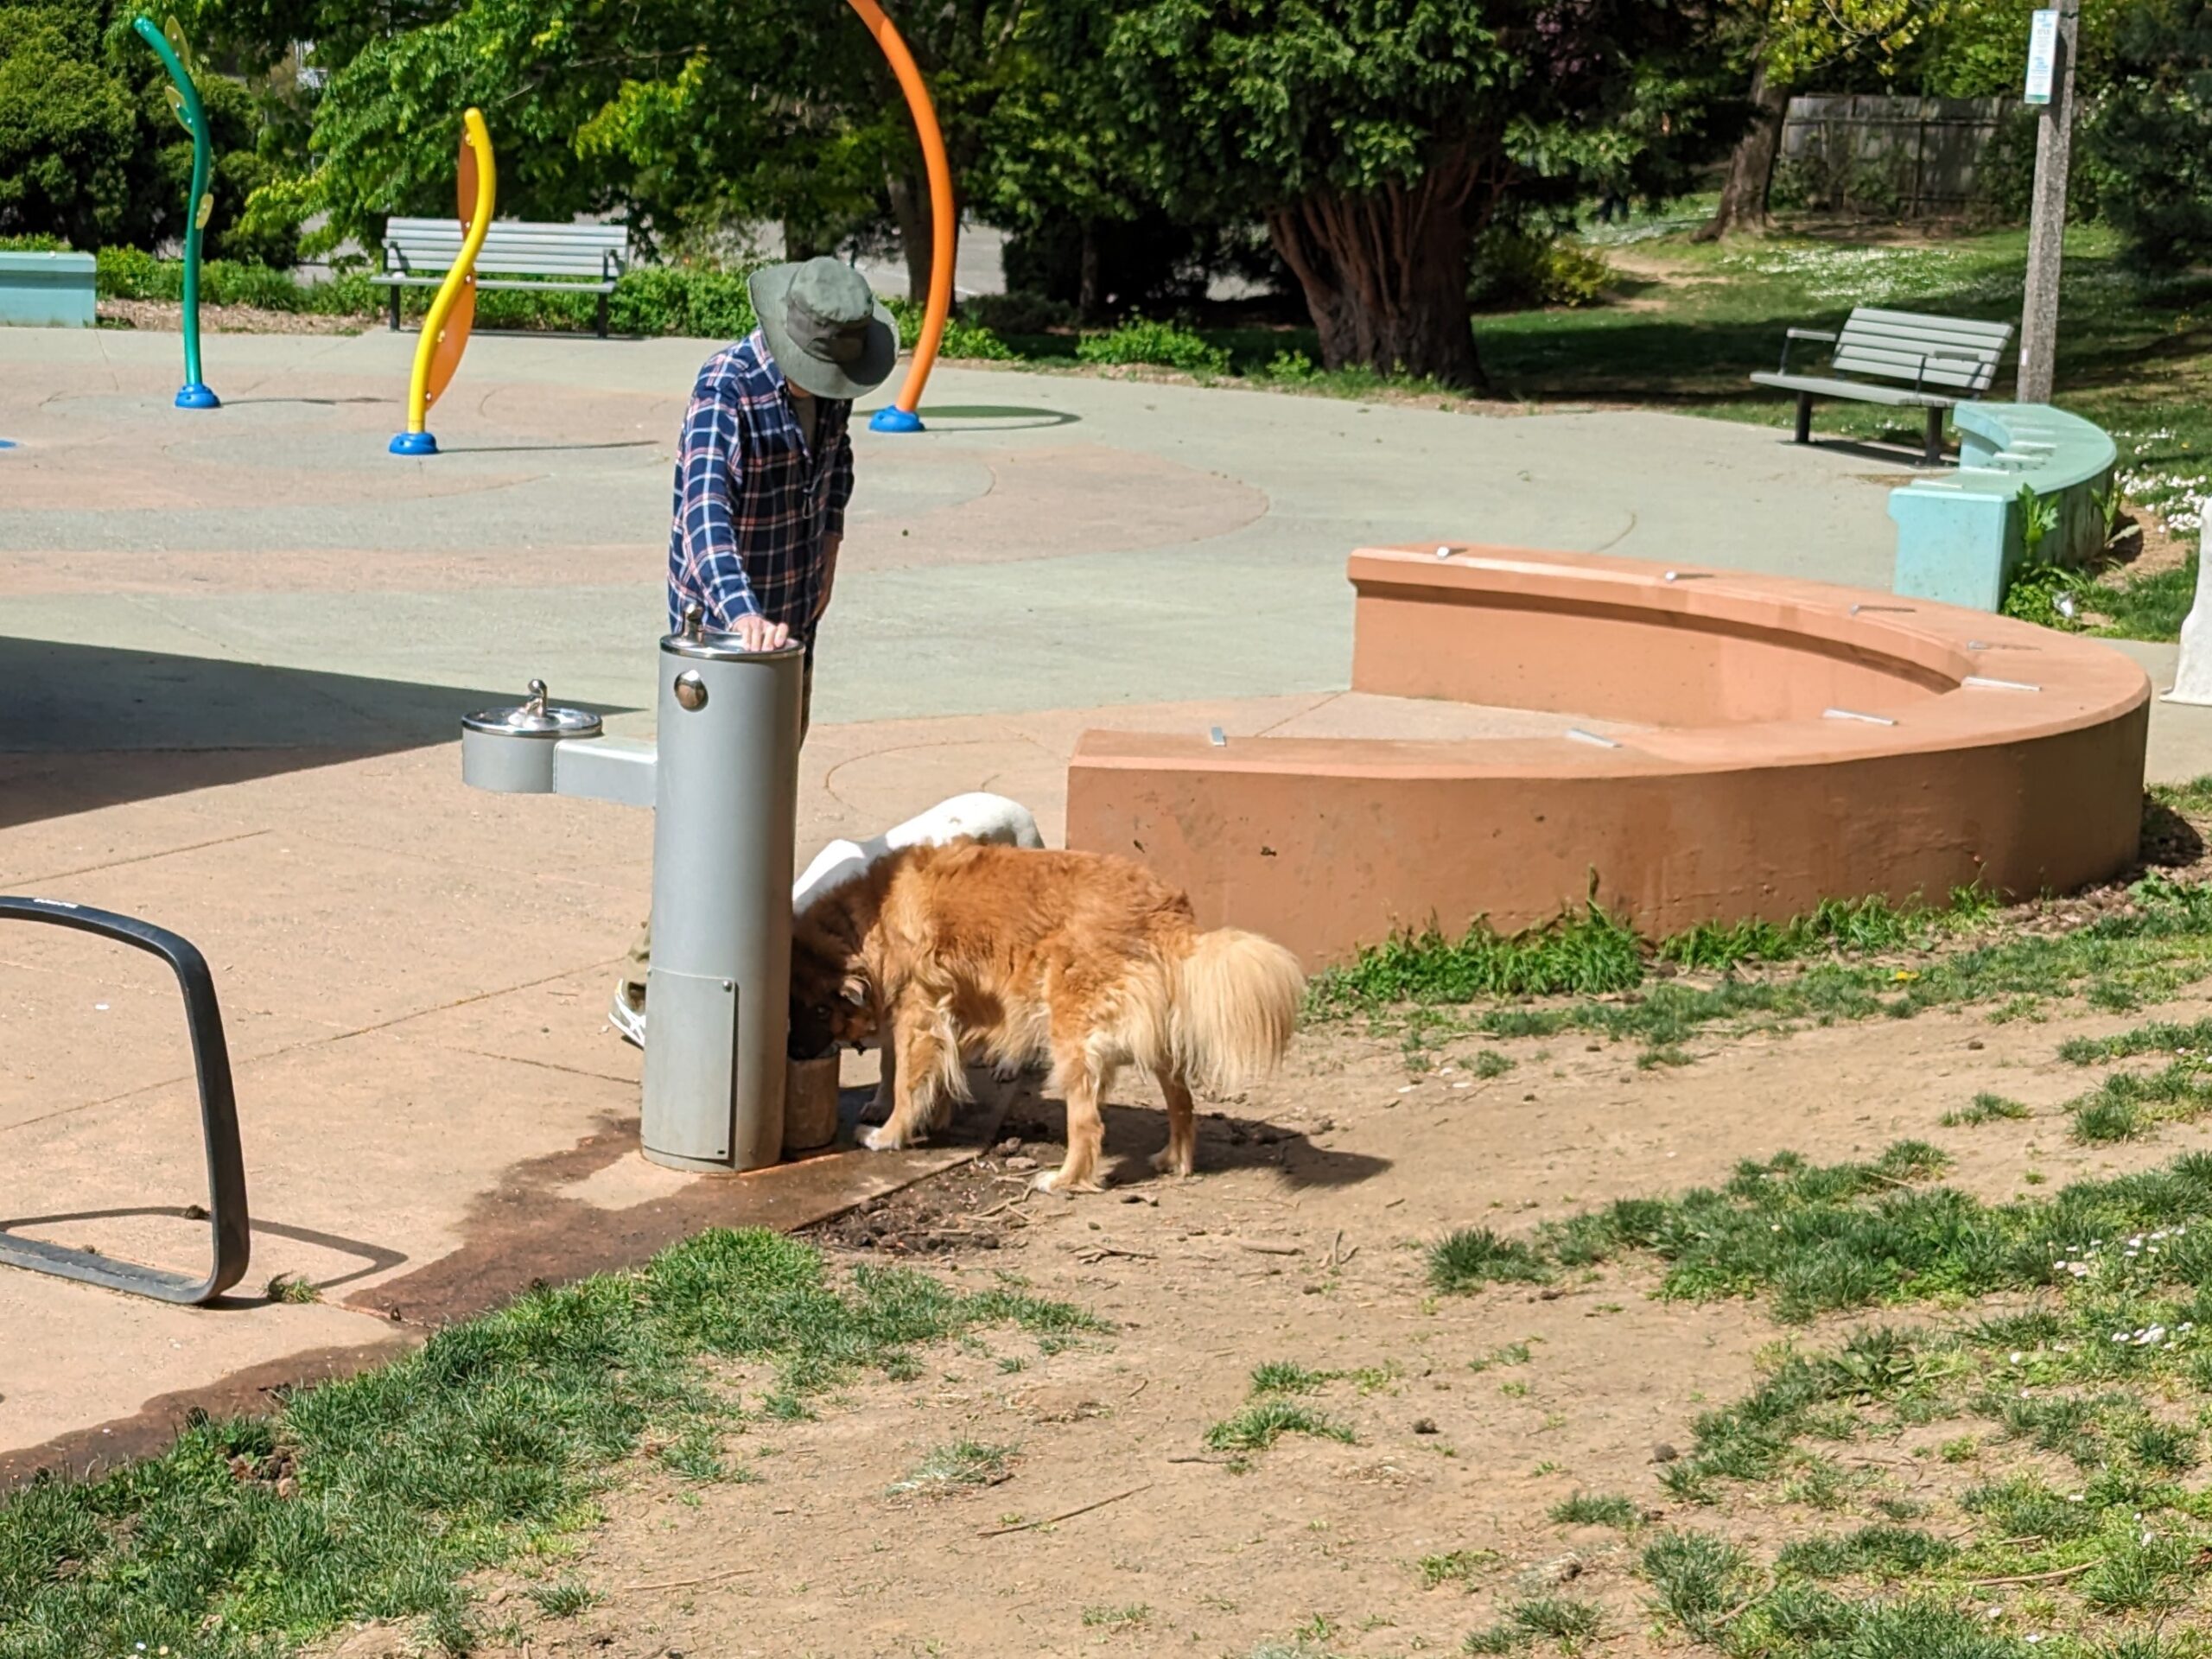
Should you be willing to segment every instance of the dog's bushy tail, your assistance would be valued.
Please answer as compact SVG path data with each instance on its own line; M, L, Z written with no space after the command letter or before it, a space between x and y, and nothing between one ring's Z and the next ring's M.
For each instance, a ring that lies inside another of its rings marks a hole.
M1261 936L1233 928L1196 935L1190 952L1174 965L1173 1048L1185 1081L1202 1093L1218 1096L1233 1092L1277 1065L1290 1043L1304 995L1304 976L1295 957L1285 948Z

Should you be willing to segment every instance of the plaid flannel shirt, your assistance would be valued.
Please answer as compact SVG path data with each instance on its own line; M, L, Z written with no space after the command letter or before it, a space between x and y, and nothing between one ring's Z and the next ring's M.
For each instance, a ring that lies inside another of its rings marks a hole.
M841 534L854 480L849 402L820 399L815 442L810 448L786 392L785 379L757 328L748 338L718 353L702 366L685 417L677 459L668 591L671 630L679 627L683 604L695 600L703 605L708 629L726 632L742 616L757 613L789 625L795 638L810 642L823 582L825 541Z

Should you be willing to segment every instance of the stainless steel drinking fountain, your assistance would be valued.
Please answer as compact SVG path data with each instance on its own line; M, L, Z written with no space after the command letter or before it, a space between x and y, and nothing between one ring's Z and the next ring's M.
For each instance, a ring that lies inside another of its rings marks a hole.
M668 1167L709 1171L749 1170L777 1163L783 1151L794 830L804 649L747 652L735 637L703 632L697 606L687 607L683 629L659 642L657 746L607 738L597 715L549 705L544 683L534 680L523 705L472 715L463 721L463 780L499 792L548 793L652 807L656 811L642 1129L644 1155Z

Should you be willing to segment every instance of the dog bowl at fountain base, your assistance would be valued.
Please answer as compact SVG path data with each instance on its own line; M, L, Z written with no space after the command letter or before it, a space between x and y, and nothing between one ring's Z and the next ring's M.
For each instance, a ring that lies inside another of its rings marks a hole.
M833 1048L828 1054L809 1058L791 1058L786 1060L783 1142L783 1154L787 1159L817 1151L834 1142L839 1129L839 1056Z

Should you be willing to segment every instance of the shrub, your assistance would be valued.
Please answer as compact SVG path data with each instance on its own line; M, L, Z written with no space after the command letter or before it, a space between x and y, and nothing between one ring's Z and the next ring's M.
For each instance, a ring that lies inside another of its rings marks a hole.
M2142 5L2128 10L2118 34L2114 80L2088 121L2083 149L2091 166L2108 168L2115 181L2101 203L2108 219L2120 230L2132 263L2152 270L2177 270L2212 257L2212 114L2202 89L2203 67L2212 54L2212 16L2202 7Z
M1229 353L1175 322L1140 319L1128 322L1109 333L1087 334L1078 343L1077 355L1083 362L1103 365L1146 365L1169 367L1200 375L1225 373L1229 365Z
M1076 307L1039 293L1020 292L978 296L963 302L963 312L976 324L997 335L1042 334L1075 327L1078 318Z
M1477 240L1469 299L1476 304L1500 309L1545 307L1583 308L1600 302L1618 276L1600 255L1572 240L1495 226Z

